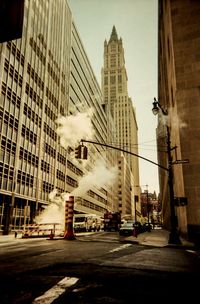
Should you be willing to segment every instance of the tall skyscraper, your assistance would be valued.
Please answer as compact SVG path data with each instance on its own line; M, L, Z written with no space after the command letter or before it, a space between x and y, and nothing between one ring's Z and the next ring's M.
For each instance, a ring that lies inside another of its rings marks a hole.
M116 145L122 149L138 154L138 129L135 110L131 99L128 94L128 78L125 63L124 49L123 47L122 38L118 38L117 32L114 25L108 43L105 39L104 46L104 65L102 69L102 87L104 106L108 114L113 118L115 127L115 132L112 139L114 145ZM127 213L130 208L124 206L132 205L135 206L134 201L139 195L139 158L127 153L125 153L120 156L125 158L127 162L123 162L123 168L129 168L122 170L130 171L128 180L129 180L127 185L127 178L124 179L124 183L122 183L123 191L119 189L118 194L119 207L123 213ZM140 208L138 205L138 211L140 214ZM119 168L123 169L120 165Z

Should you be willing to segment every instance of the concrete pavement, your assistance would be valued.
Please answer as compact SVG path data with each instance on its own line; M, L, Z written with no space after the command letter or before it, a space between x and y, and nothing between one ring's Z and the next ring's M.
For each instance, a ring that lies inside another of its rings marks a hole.
M130 236L125 238L126 242L134 243L158 247L168 247L185 248L189 248L190 249L195 247L194 243L192 243L180 237L181 243L183 244L179 245L168 244L169 238L169 231L164 229L152 229L151 232L147 232L141 233L136 237L134 236ZM0 235L0 245L4 243L8 243L13 242L11 243L18 241L18 239L22 239L22 235L20 234L17 235L17 238L15 238L14 234L9 234L11 235L5 235L7 236Z
M152 229L151 232L146 232L138 234L138 236L137 237L133 236L126 237L126 241L140 244L145 245L153 246L158 247L167 247L186 248L194 248L195 246L194 244L180 237L181 243L183 244L179 245L170 244L168 243L169 239L169 231L164 229Z

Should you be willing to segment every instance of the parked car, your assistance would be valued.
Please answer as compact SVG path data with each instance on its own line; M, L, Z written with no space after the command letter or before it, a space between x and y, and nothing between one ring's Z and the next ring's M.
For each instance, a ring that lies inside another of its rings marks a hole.
M123 223L120 228L119 231L120 236L129 236L133 235L134 229L134 223L133 221L130 221Z
M123 223L120 228L119 233L122 236L130 236L136 234L138 234L142 232L142 224L140 222L128 221L124 223ZM137 233L134 233L135 232Z
M146 231L151 232L152 227L153 228L151 223L147 223L149 222L143 224L143 231L146 232Z
M139 222L138 221L134 223L134 227L136 230L137 234L144 232L143 231L143 225Z

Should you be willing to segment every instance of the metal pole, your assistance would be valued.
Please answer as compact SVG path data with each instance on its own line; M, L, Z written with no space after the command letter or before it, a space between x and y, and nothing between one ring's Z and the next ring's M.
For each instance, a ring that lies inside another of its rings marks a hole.
M150 214L149 205L149 201L148 188L148 184L147 187L147 210L148 222L149 225L149 212Z
M169 239L168 243L171 244L181 244L181 243L176 226L177 226L176 216L175 212L174 199L173 178L172 163L171 146L171 144L169 128L167 125L167 146L168 164L168 181L169 189L170 207L170 216L171 230L169 235Z
M137 216L136 203L136 198L134 201L135 205L134 203L135 207L134 205L135 211L134 209L135 213L135 223L137 220Z

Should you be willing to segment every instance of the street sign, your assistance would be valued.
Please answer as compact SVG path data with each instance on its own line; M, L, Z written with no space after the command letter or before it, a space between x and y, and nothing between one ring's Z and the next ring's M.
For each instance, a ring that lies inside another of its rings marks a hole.
M182 160L176 160L171 163L173 164L180 164L189 163L189 159L184 159Z

